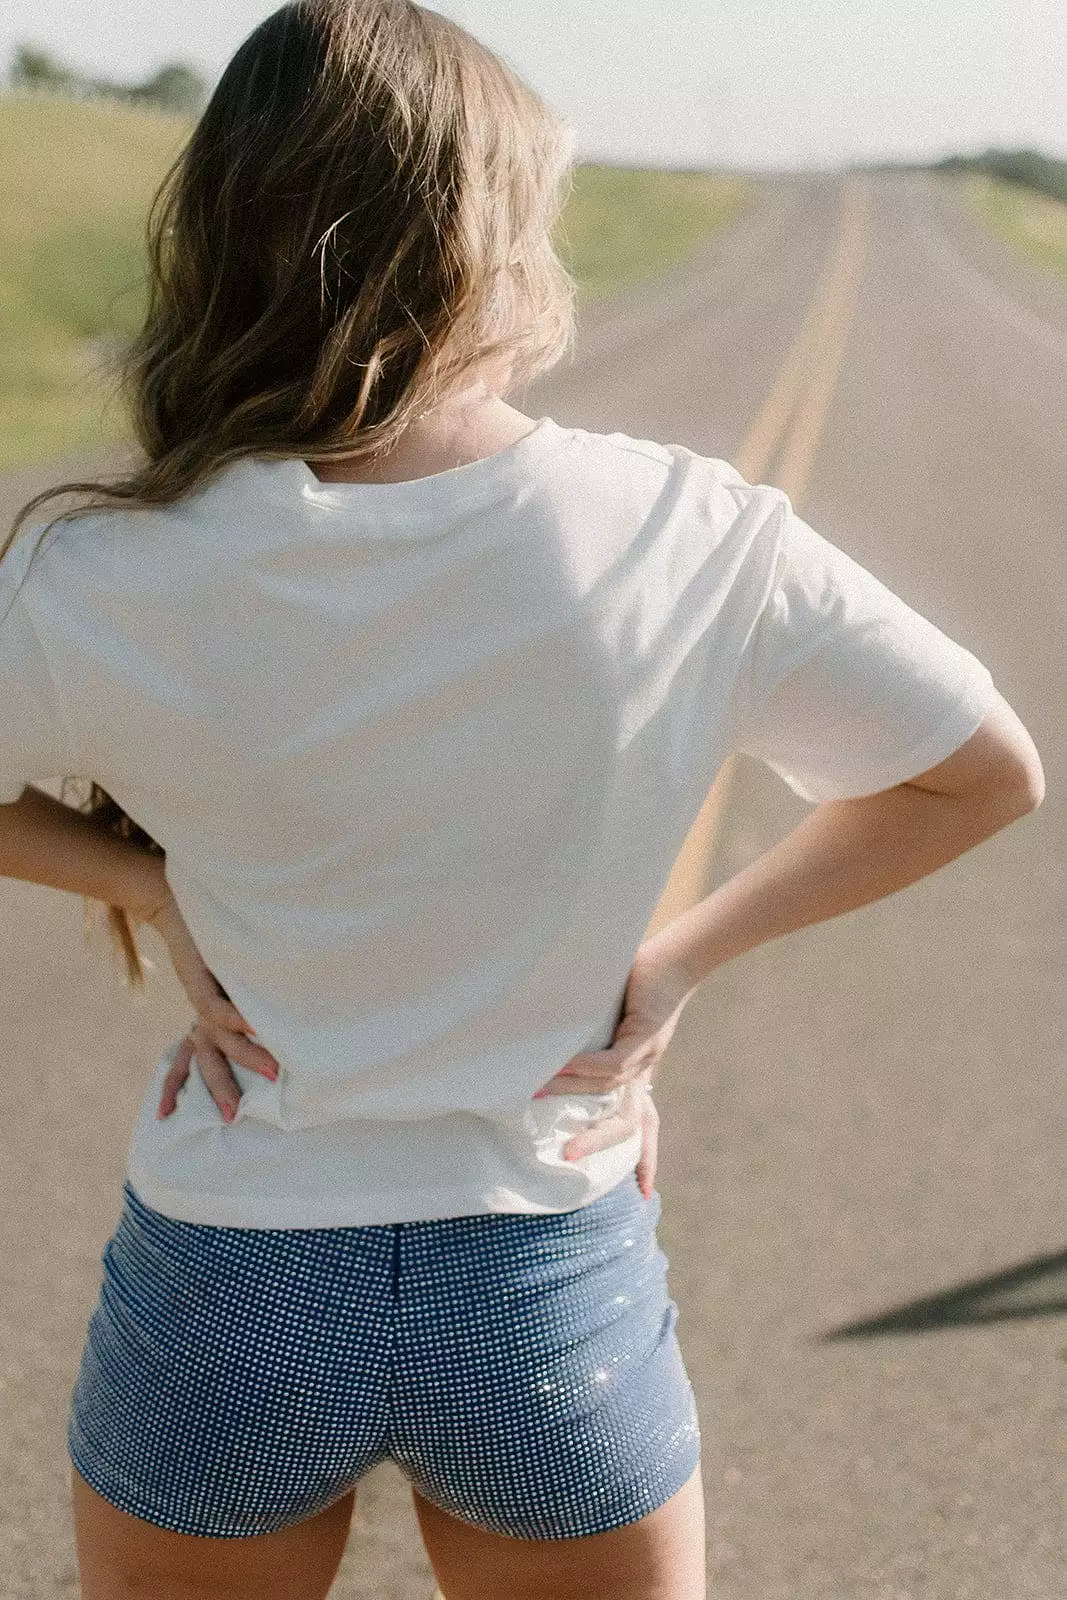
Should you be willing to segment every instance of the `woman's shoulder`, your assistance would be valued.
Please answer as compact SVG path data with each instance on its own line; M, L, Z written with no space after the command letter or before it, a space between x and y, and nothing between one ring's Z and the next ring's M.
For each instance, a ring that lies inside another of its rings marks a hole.
M781 491L770 485L748 480L727 457L697 450L683 443L630 434L622 430L600 431L572 428L568 430L585 456L605 460L629 458L674 473L684 473L693 480L720 485L744 498L751 493L780 495Z
M725 456L700 451L677 441L654 439L617 430L602 433L575 427L570 431L579 459L589 476L603 486L614 485L623 496L640 484L654 491L658 500L665 496L677 512L689 512L701 522L711 522L721 530L734 524L761 525L775 518L786 498L782 490L771 484L746 478L738 467Z

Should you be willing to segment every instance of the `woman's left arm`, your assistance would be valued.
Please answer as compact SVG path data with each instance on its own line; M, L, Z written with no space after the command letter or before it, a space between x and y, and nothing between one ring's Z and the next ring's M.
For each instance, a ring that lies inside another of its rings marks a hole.
M90 817L32 786L27 786L18 800L0 805L0 875L65 890L123 908L135 920L149 922L158 914L169 894L164 857L98 827Z
M201 1073L221 1108L241 1094L226 1061L230 1059L270 1078L277 1077L278 1062L250 1036L253 1030L227 996L202 958L178 908L166 878L164 856L98 827L90 817L30 785L16 801L0 804L0 875L67 891L122 908L135 921L151 924L163 939L178 978L198 1017L193 1031ZM184 1047L179 1070L168 1076L165 1098L172 1097L189 1065L189 1048Z

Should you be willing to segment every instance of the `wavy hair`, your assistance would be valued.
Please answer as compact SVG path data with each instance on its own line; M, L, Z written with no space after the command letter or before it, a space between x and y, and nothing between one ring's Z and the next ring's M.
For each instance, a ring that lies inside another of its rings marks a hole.
M145 460L118 478L64 483L38 494L23 507L0 551L2 558L27 518L54 495L91 497L54 517L42 531L92 510L149 510L176 502L239 457L370 463L395 448L408 426L439 406L475 368L506 358L515 382L527 382L556 364L573 345L576 286L555 252L553 233L571 184L575 131L501 59L457 24L409 0L295 0L272 13L240 46L151 204L146 231L149 274L146 320L121 356L116 377ZM162 848L91 779L84 810L101 826L162 854ZM144 984L142 961L126 912L110 905L107 922L133 984Z

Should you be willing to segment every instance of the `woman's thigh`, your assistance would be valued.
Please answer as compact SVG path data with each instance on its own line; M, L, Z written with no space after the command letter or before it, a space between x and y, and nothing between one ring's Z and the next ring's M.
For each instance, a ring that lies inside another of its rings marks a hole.
M202 1537L174 1532L120 1510L94 1491L73 1467L72 1498L82 1600L325 1600L343 1557L350 1528L355 1492L351 1490L318 1514L274 1533L244 1538Z
M705 1523L701 1469L699 1461L687 1482L665 1502L638 1521L598 1534L566 1540L523 1540L492 1533L451 1516L413 1490L414 1504L424 1544L445 1600L561 1600L705 1600Z

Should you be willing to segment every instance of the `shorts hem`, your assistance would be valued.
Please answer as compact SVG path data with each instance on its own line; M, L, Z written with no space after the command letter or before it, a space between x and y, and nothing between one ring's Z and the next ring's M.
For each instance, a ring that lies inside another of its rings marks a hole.
M655 1489L617 1515L597 1520L595 1526L585 1525L562 1531L553 1530L529 1531L527 1524L520 1532L497 1518L479 1519L446 1504L416 1484L420 1494L446 1514L471 1527L531 1543L554 1542L594 1536L637 1523L657 1510L683 1488L702 1459L702 1446L698 1435L695 1448L678 1457L673 1472L658 1482ZM114 1490L94 1468L89 1468L68 1439L68 1456L80 1475L90 1487L116 1509L159 1528L189 1537L235 1539L256 1537L281 1531L317 1515L350 1490L343 1490L324 1506L295 1517L267 1523L261 1527L208 1529L188 1525L187 1521L148 1507L148 1503Z
M598 1519L586 1519L586 1524L572 1529L529 1531L529 1524L524 1524L523 1531L517 1531L514 1525L507 1526L504 1519L491 1516L480 1518L459 1510L426 1491L412 1478L408 1477L420 1494L443 1512L468 1526L487 1532L532 1543L561 1541L578 1538L590 1537L639 1522L656 1511L684 1487L702 1459L702 1442L698 1431L693 1446L674 1459L671 1470L649 1486L644 1496L616 1514L609 1513ZM405 1476L410 1476L402 1466Z
M262 1526L210 1528L190 1526L188 1520L172 1516L123 1491L116 1491L104 1476L88 1465L68 1438L67 1453L78 1473L92 1489L117 1510L163 1530L177 1533L188 1537L233 1539L250 1538L278 1532L315 1516L333 1502L293 1517L263 1522ZM334 1499L340 1499L347 1490L342 1490Z

